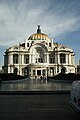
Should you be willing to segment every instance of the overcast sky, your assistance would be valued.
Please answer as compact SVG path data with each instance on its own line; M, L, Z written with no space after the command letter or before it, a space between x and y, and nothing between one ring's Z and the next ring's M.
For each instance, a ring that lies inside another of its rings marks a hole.
M66 45L74 49L76 62L77 64L80 58L80 0L0 0L0 68L3 64L3 56L6 49L7 48L20 43L25 42L25 39L29 37L31 34L36 33L37 25L41 25L41 29L43 33L47 34L49 37L54 39L54 42L57 42Z

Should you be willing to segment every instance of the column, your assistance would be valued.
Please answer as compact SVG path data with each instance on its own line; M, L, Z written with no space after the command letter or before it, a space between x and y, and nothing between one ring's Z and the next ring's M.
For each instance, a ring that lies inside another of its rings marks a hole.
M58 54L57 58L57 60L58 58L57 63L60 64L60 55L58 53L57 56Z
M10 66L8 66L8 73L10 73Z
M10 64L13 64L13 54L11 54L10 57Z
M31 54L29 54L29 63L31 63Z
M43 76L42 72L42 68L41 71L41 76Z
M37 76L37 69L35 67L35 76Z
M22 64L22 56L23 55L19 54L19 64Z
M49 65L49 54L47 52L47 62Z
M57 54L55 52L55 64L57 64Z
M32 54L32 63L35 63L34 54Z
M8 55L8 64L10 64L10 55Z
M75 63L75 56L73 54L73 66Z
M50 72L50 76L53 76L53 69L51 69Z
M46 78L48 81L48 74L49 76L48 71L48 67L46 67Z
M20 56L20 62L22 65L22 53Z
M31 76L33 76L33 68L31 68Z
M69 63L71 66L71 54L69 54Z
M71 64L73 64L73 53L71 56Z
M24 64L24 54L22 54L22 64Z
M69 63L69 54L67 55L68 57L68 65Z
M52 47L53 49L53 38L51 41Z
M31 55L31 63L33 63L33 55Z
M66 54L66 64L69 64L69 54Z

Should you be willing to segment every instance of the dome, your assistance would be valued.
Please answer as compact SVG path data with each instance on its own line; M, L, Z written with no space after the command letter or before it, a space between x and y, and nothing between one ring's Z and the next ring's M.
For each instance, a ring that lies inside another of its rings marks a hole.
M28 39L29 40L50 40L50 39L46 34L40 33L34 33L36 34L32 34Z
M50 39L46 34L42 33L41 32L40 25L38 25L37 33L31 35L28 39L29 40L50 40Z

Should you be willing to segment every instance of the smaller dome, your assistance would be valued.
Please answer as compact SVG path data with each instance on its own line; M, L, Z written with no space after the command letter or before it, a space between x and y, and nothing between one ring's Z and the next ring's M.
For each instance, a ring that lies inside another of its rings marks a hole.
M28 39L29 40L50 40L50 39L46 34L42 33L41 32L40 25L38 25L37 33L31 35Z

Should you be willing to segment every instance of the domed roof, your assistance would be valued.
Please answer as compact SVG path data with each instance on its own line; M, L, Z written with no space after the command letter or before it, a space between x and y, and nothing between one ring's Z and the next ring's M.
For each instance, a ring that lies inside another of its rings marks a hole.
M41 32L40 25L38 25L37 33L31 35L28 39L29 40L50 40L50 39L46 34L42 33Z

